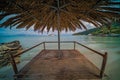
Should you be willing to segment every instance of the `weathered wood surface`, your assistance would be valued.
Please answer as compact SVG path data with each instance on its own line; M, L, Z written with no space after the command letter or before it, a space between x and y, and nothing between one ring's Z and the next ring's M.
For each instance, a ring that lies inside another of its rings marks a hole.
M96 66L92 64L89 60L78 51L76 50L61 50L61 51L63 55L62 59L59 59L57 58L58 50L43 50L43 51L31 60L31 62L30 62L20 71L18 75L20 79L21 77L22 79L23 80L27 80L25 79L30 80L28 79L33 80L100 80L99 74L100 72Z

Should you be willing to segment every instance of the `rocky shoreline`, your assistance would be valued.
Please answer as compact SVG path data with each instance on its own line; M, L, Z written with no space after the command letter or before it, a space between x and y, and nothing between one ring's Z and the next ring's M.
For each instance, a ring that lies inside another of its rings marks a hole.
M22 46L20 45L20 41L16 40L17 41L14 41L6 43L0 43L0 68L9 64L10 64L10 59L9 54L11 53L13 55L14 55L23 50ZM15 62L18 63L20 63L20 56L19 56L15 58ZM9 53L8 52L9 49Z

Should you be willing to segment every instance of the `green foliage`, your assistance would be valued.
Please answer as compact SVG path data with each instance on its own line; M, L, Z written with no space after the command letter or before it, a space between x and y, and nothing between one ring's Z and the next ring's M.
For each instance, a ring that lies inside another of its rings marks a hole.
M85 31L72 34L75 35L89 35L87 34L97 35L104 34L102 35L107 34L113 34L111 33L116 34L120 34L120 23L118 22L114 22L110 25L105 25L100 28L95 28Z
M120 25L118 24L112 24L110 28L107 27L109 26L105 26L94 32L92 32L93 35L104 34L109 34L113 33L116 34L120 34Z

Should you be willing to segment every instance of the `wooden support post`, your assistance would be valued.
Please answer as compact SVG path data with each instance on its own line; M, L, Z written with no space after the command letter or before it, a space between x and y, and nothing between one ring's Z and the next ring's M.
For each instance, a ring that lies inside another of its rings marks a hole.
M74 40L74 51L76 47L76 42Z
M8 53L10 57L12 66L15 74L19 73L18 72L18 70L13 56L11 52L9 51Z
M45 42L43 42L44 51L46 49L45 44Z
M100 78L102 78L104 76L105 66L106 68L107 57L107 53L106 51L103 57L102 65L100 74Z

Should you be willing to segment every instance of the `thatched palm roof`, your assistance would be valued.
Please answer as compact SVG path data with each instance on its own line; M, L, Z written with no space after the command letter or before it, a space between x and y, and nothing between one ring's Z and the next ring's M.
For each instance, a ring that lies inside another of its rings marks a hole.
M8 26L12 27L16 26L16 28L24 28L29 29L33 24L35 32L36 31L39 31L44 32L42 31L46 28L49 31L51 28L54 32L54 30L67 30L65 31L71 30L73 31L77 29L78 28L82 29L82 28L86 29L86 25L85 27L83 20L84 21L91 23L97 27L99 27L103 24L109 24L113 18L114 17L120 17L120 7L113 7L117 5L119 6L120 2L113 2L109 0L0 0L0 20L1 20L7 16L12 15L7 20L2 23L1 23L0 27L8 27ZM58 24L58 23L58 18L60 22L60 24ZM58 26L58 25L60 25L59 29Z

